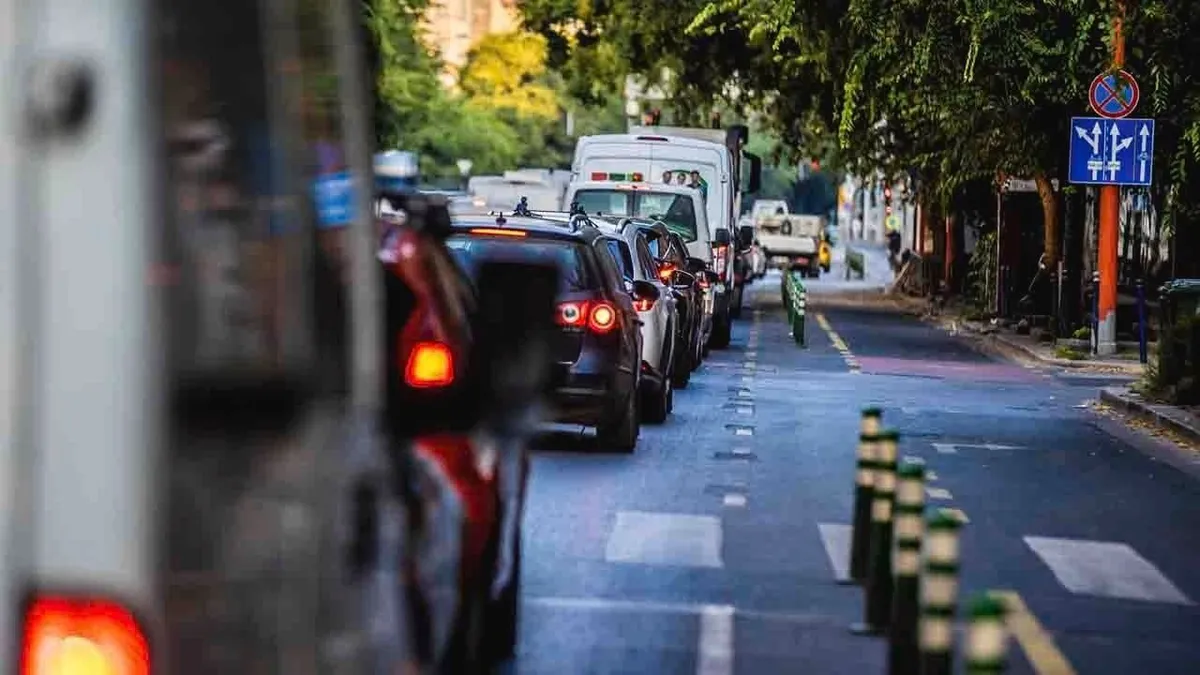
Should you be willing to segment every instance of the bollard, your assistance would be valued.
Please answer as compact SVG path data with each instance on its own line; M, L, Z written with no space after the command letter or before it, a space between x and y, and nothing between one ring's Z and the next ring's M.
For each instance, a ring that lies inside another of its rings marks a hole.
M970 622L966 639L966 675L994 675L1005 672L1008 666L1006 657L1008 634L1005 622L1006 607L993 596L985 594L976 598L971 605L970 614Z
M889 675L918 675L920 665L920 653L918 642L920 552L924 527L923 515L925 502L925 469L922 460L909 458L898 467L895 493L894 530L895 549L892 566L895 574L891 621L889 627Z
M892 546L892 516L898 435L894 430L878 434L873 468L870 533L864 599L864 621L851 628L856 633L878 634L886 629L891 614L892 588L891 552Z
M924 573L920 583L921 612L919 630L921 675L952 675L953 626L957 598L959 563L959 532L962 522L952 513L942 509L928 522L924 546Z
M852 520L851 550L848 582L860 583L866 579L870 536L870 516L873 491L873 476L877 435L881 430L881 421L882 410L877 407L868 407L863 409L861 416Z
M1136 283L1138 319L1139 355L1139 362L1146 365L1148 361L1148 343L1146 321L1146 306L1145 285L1143 280L1139 279Z
M806 319L806 291L801 283L797 282L793 288L793 299L794 307L792 315L792 331L795 342L802 347L806 346L806 333L805 329Z

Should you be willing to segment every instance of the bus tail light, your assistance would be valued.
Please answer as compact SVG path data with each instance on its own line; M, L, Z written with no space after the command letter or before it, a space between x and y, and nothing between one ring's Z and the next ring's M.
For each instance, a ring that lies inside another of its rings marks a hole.
M112 601L95 598L74 598L63 596L39 596L32 601L25 614L22 637L20 675L149 675L151 668L149 641L133 615L128 609Z

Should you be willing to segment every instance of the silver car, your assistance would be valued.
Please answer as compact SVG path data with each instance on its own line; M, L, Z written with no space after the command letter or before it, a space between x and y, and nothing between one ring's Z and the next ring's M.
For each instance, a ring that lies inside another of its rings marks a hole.
M658 301L638 301L635 305L640 321L643 340L642 365L642 408L644 419L652 423L660 423L666 420L673 408L673 386L670 378L674 365L678 311L671 290L658 275L659 266L636 226L622 218L599 217L591 219L602 231L615 235L618 240L610 243L609 250L622 272L627 286L631 288L634 281L644 281L655 285L661 291Z

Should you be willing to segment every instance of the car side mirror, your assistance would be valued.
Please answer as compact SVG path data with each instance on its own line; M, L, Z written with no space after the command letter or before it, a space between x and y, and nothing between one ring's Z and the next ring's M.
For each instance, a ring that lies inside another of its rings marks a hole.
M632 283L631 294L635 300L652 304L660 298L660 292L657 286L649 282L642 280L637 280Z
M745 250L752 247L754 240L754 227L747 225L738 227L738 240L739 250Z
M696 280L696 277L692 274L683 270L677 269L672 273L671 280L671 284L674 288L685 289L692 287Z
M728 246L731 242L731 236L729 230L724 228L716 230L712 244L722 246Z
M694 275L703 272L706 267L705 262L701 259L694 257L688 257L686 260L686 264L685 269L690 273Z

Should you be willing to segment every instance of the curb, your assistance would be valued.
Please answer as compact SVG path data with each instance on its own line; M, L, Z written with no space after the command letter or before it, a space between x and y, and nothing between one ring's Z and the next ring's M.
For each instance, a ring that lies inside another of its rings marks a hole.
M1162 428L1170 430L1184 437L1193 443L1200 444L1200 424L1189 419L1187 415L1174 410L1171 406L1147 403L1125 388L1107 387L1100 390L1100 400Z
M1113 362L1099 363L1087 360L1074 360L1043 356L1033 349L998 333L983 333L973 329L965 322L958 322L959 330L952 331L951 319L939 318L936 323L943 329L961 336L965 335L978 345L985 353L1007 359L1081 371L1108 372L1123 375L1140 376L1145 372L1142 364Z

